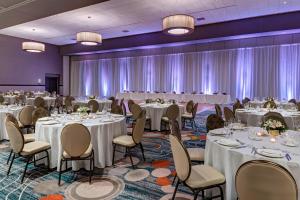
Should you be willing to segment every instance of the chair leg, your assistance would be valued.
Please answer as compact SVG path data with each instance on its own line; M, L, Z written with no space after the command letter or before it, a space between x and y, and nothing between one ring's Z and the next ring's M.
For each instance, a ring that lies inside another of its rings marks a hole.
M194 193L194 200L198 200L197 199L199 192L198 191Z
M61 175L62 171L61 173L62 167L62 158L60 161L59 173L59 177L58 184L60 187L61 179Z
M15 153L13 153L13 155L9 168L7 172L7 175L9 175L11 168L15 158Z
M128 148L128 152L130 159L132 167L133 169L134 167L134 166L131 153L129 149Z
M222 187L220 186L218 186L219 190L220 190L221 200L224 200L224 196Z
M50 159L48 150L45 151L47 155L47 167L49 171L50 169Z
M21 181L21 183L23 183L25 175L26 175L26 173L29 163L32 158L33 157L28 157L27 160L25 168L23 174Z
M176 173L173 179L172 184L172 186L175 182L177 177L177 175Z
M90 171L89 182L91 185L91 181L93 173L93 166L92 168L94 156L93 150L92 153L90 160Z
M142 152L143 160L145 161L144 149L142 143L140 143L141 150Z
M204 199L205 198L204 191L203 189L201 192L202 199Z
M174 200L176 195L177 190L180 182L178 179L177 181L174 192L172 198L172 200Z
M113 152L112 165L114 165L115 153L116 148L116 144L113 144Z
M7 160L7 166L9 163L10 159L13 152L13 150L11 150L9 156Z

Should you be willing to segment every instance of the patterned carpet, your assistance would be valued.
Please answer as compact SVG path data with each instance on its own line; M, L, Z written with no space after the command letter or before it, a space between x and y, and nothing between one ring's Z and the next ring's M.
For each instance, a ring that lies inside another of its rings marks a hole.
M139 147L134 152L134 162L138 166L133 170L128 158L118 161L115 166L103 169L96 169L93 178L93 184L89 185L87 171L83 170L75 173L71 171L64 173L62 177L63 183L60 187L57 184L59 174L55 171L50 172L41 168L36 168L30 165L27 175L23 184L19 184L25 163L18 159L14 164L10 176L6 176L7 167L6 162L9 152L9 146L8 142L0 142L0 199L19 200L33 200L37 199L48 200L58 200L62 199L73 200L99 200L97 199L107 200L112 199L119 200L123 199L132 200L159 199L164 200L170 199L174 189L171 185L175 172L173 164L171 151L167 137L159 132L145 132L143 139L143 143L145 151L146 162L140 161L142 157ZM189 147L205 147L205 129L204 125L207 117L213 111L205 111L197 114L196 118L197 130L192 132L191 128L186 128L182 133L185 145ZM192 198L190 191L185 186L180 186L176 199L184 200Z

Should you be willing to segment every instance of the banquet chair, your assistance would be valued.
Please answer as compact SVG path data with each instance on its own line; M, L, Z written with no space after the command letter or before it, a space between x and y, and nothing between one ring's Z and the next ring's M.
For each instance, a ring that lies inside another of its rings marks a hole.
M113 139L113 155L112 164L114 165L115 154L116 146L121 146L126 148L126 151L125 156L129 155L132 166L133 169L134 167L134 166L131 154L131 149L136 148L134 147L140 146L142 152L143 160L145 161L144 151L143 146L141 141L144 133L145 124L146 122L146 111L144 110L142 110L137 119L135 125L133 129L132 135L125 135L119 136Z
M186 121L189 121L191 124L193 129L197 128L196 127L195 118L197 113L198 107L198 103L197 103L193 105L192 112L191 114L187 113L183 114L182 117L183 127L185 127Z
M87 105L90 109L92 113L96 113L99 109L99 102L98 104L97 100L92 99L91 101L90 99Z
M124 105L124 98L122 98L120 102L120 106L122 106L123 103Z
M251 160L241 165L237 171L235 178L235 184L237 195L239 200L298 200L298 190L296 182L293 176L287 169L280 165L276 163L270 161L264 160Z
M223 128L224 126L224 120L219 116L215 114L212 114L208 116L206 124L207 132L210 132L208 131L216 129L220 128Z
M265 102L263 106L263 108L270 108L274 109L278 107L277 106L275 102L271 100L266 102Z
M23 94L22 94L16 97L16 103L18 104L25 105L26 103L26 96Z
M294 103L296 106L297 102L296 99L291 99L287 102L292 103Z
M59 108L63 106L63 97L59 97L61 96L57 97L56 97L54 106L55 108Z
M233 106L233 112L235 115L235 111L238 109L242 109L245 107L240 103L239 99L236 99L236 101Z
M271 119L279 121L285 126L286 129L287 127L287 125L284 118L280 113L276 112L270 112L266 113L263 117L263 122L264 124L267 120Z
M61 133L61 143L63 152L61 156L60 164L59 169L59 176L58 185L60 185L61 181L61 176L63 172L62 169L63 162L66 162L66 171L68 170L67 167L67 161L89 160L90 171L89 176L89 183L91 184L92 177L94 169L94 152L93 147L91 143L91 136L89 130L84 125L76 123L72 123L74 124L69 124L64 127ZM75 135L76 137L73 136Z
M19 118L20 126L18 126L22 129L26 129L28 134L28 130L33 127L33 123L32 114L34 110L34 107L30 105L26 105L28 106L23 107L19 114Z
M215 104L215 105L215 111L218 116L222 117L222 110L220 106L221 105Z
M154 101L151 99L146 99L145 102L147 104L152 103Z
M0 104L4 104L5 100L3 96L4 95L0 95Z
M80 106L77 104L76 103L73 107L73 112L77 112L77 110L78 110Z
M170 134L169 139L173 156L174 163L178 179L176 185L172 198L174 200L176 195L177 190L180 183L182 183L190 189L192 190L194 196L194 200L196 200L200 191L202 194L202 199L204 199L204 191L208 189L215 188L219 188L220 192L220 195L212 196L211 199L217 198L221 197L222 200L224 199L223 195L223 191L221 186L225 184L225 179L224 175L219 172L215 169L207 165L191 165L190 157L186 149L176 136Z
M235 118L233 111L229 108L228 107L224 107L224 113L226 123L227 122L231 122L229 121L233 122Z
M75 99L74 97L70 96L66 96L65 98L65 102L64 102L66 107L72 107L72 101L76 100Z
M127 123L131 117L132 119L132 113L131 112L127 112L127 110L124 102L123 101L121 105L123 112L124 117L125 115L126 121Z
M19 129L20 129L20 125L18 121L13 114L9 113L6 113L5 123L7 122L11 122ZM34 134L25 134L24 137L24 142L26 143L35 141L35 138ZM11 156L13 152L12 149L10 153L10 154L7 160L7 164L9 163Z
M242 104L244 105L251 101L250 98L246 97L242 100Z
M39 107L35 109L32 114L32 122L34 127L35 125L38 120L38 119L49 116L49 113L45 108Z
M122 107L118 105L114 105L113 107L112 105L111 112L112 114L116 114L123 115L123 111Z
M45 107L46 105L46 104L45 100L41 97L36 97L34 100L34 106L37 107Z
M15 125L15 124L9 121L8 120L5 124L8 135L13 152L13 156L8 169L7 174L8 176L9 174L14 161L16 158L21 157L25 159L26 163L24 171L21 179L21 183L23 183L26 172L29 164L33 163L36 164L36 161L43 160L41 159L47 158L48 167L49 169L49 155L48 151L51 147L49 143L40 141L35 141L27 143L25 143L25 140L23 135L20 131ZM42 153L43 152L47 153L44 157L37 159L35 157L36 154ZM31 160L33 159L34 161Z
M173 104L169 106L166 111L165 116L163 116L161 120L161 124L165 126L166 130L170 129L169 128L169 122L170 120L174 120L178 118L180 112L179 110L179 106L177 104Z

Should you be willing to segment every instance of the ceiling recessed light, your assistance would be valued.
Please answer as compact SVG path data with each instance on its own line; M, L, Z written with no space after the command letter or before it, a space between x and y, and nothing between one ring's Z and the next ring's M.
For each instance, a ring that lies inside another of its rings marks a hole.
M93 17L89 16L88 15L88 19L91 19Z
M122 30L122 32L127 33L130 31L128 30Z
M203 17L199 17L198 16L197 21L202 21L206 19Z
M283 1L283 4L287 4L288 2L287 1Z
M35 27L34 29L33 27L32 31L36 31Z

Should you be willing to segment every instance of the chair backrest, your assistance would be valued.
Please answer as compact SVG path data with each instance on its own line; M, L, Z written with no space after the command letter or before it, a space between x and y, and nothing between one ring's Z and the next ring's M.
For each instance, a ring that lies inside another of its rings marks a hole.
M36 97L34 101L34 106L37 107L45 107L46 104L44 99L41 97Z
M58 97L55 99L55 103L54 107L58 108L63 106L63 98L62 97Z
M187 102L186 107L186 112L188 113L192 113L194 105L194 102L191 100Z
M173 104L169 106L166 111L166 116L167 116L169 120L176 120L174 119L178 118L179 114L179 106L177 104Z
M276 112L269 112L265 114L263 118L263 123L270 119L276 120L281 122L285 127L286 128L288 128L284 118L280 113Z
M240 103L241 102L237 99L236 103L234 103L233 108L233 113L235 113L236 109L241 109L245 107Z
M251 101L250 98L246 97L242 100L242 104L244 105Z
M224 111L225 121L230 122L228 121L233 121L235 117L233 112L230 108L226 107L224 107Z
M187 151L183 145L178 139L177 137L172 134L169 135L169 140L171 145L172 155L173 153L173 158L177 175L177 176L180 180L181 181L185 181L189 178L191 171L191 163L190 158Z
M10 121L6 121L5 123L6 129L10 142L12 148L14 153L19 153L23 150L24 144L24 137L23 135L20 131L18 127L16 127L14 123Z
M112 96L108 98L108 100L115 101L116 100L115 97Z
M136 122L132 132L132 136L133 140L136 144L139 144L140 143L144 133L144 131L146 120L146 112L147 111L143 110L139 117L136 120Z
M4 95L0 95L0 104L3 104L5 100L3 96Z
M277 106L275 102L271 100L272 101L268 101L264 103L263 108L277 108Z
M120 105L122 108L124 116L128 115L127 114L127 112L126 107L124 102L123 101L121 105Z
M221 107L217 104L215 104L215 111L218 116L222 117L222 111Z
M19 114L19 120L21 123L21 124L26 126L27 125L32 125L33 120L32 119L32 114L34 110L34 107L30 105L28 105L23 108L22 109Z
M297 104L297 103L296 99L291 99L287 102L292 103Z
M295 180L289 171L280 165L270 161L262 160L253 160L247 162L240 166L236 174L235 179L236 190L238 195L238 198L242 200L298 200L298 192L297 185Z
M170 130L171 134L175 135L178 139L180 142L182 138L181 139L181 134L178 121L176 120L170 120L169 123Z
M206 124L207 130L208 131L220 128L223 128L224 126L224 120L219 116L215 114L212 114L208 116Z
M93 99L88 102L88 106L91 110L92 113L96 113L99 109L99 103L95 100Z
M121 107L124 102L124 99L123 97L120 101L120 105Z
M72 124L70 124L65 126L62 131L61 136L61 140L62 148L70 157L74 158L79 157L85 153L89 146L91 141L91 138L89 130L84 125L76 123Z
M65 99L65 106L70 107L68 106L72 106L72 101L76 100L75 99L74 97L70 96L66 96Z
M26 96L23 94L20 95L16 97L16 102L19 104L25 104L26 102Z
M73 106L73 112L77 112L77 110L78 110L80 106L77 104Z
M198 107L198 103L197 103L195 104L194 104L192 112L192 114L193 120L195 118L197 113Z
M13 114L10 113L6 113L6 119L4 120L9 121L15 124L16 127L19 128L19 124L18 121Z
M131 105L131 111L133 119L135 119L136 120L141 114L143 110L139 105L134 103L134 104Z
M128 103L128 108L130 112L132 112L131 107L131 105L135 104L135 102L133 100L129 99L127 105Z
M49 113L48 112L45 108L39 107L35 109L32 114L32 123L35 125L38 119L49 116Z
M123 111L122 107L118 105L114 105L113 107L112 105L111 112L111 113L116 114L123 115Z

